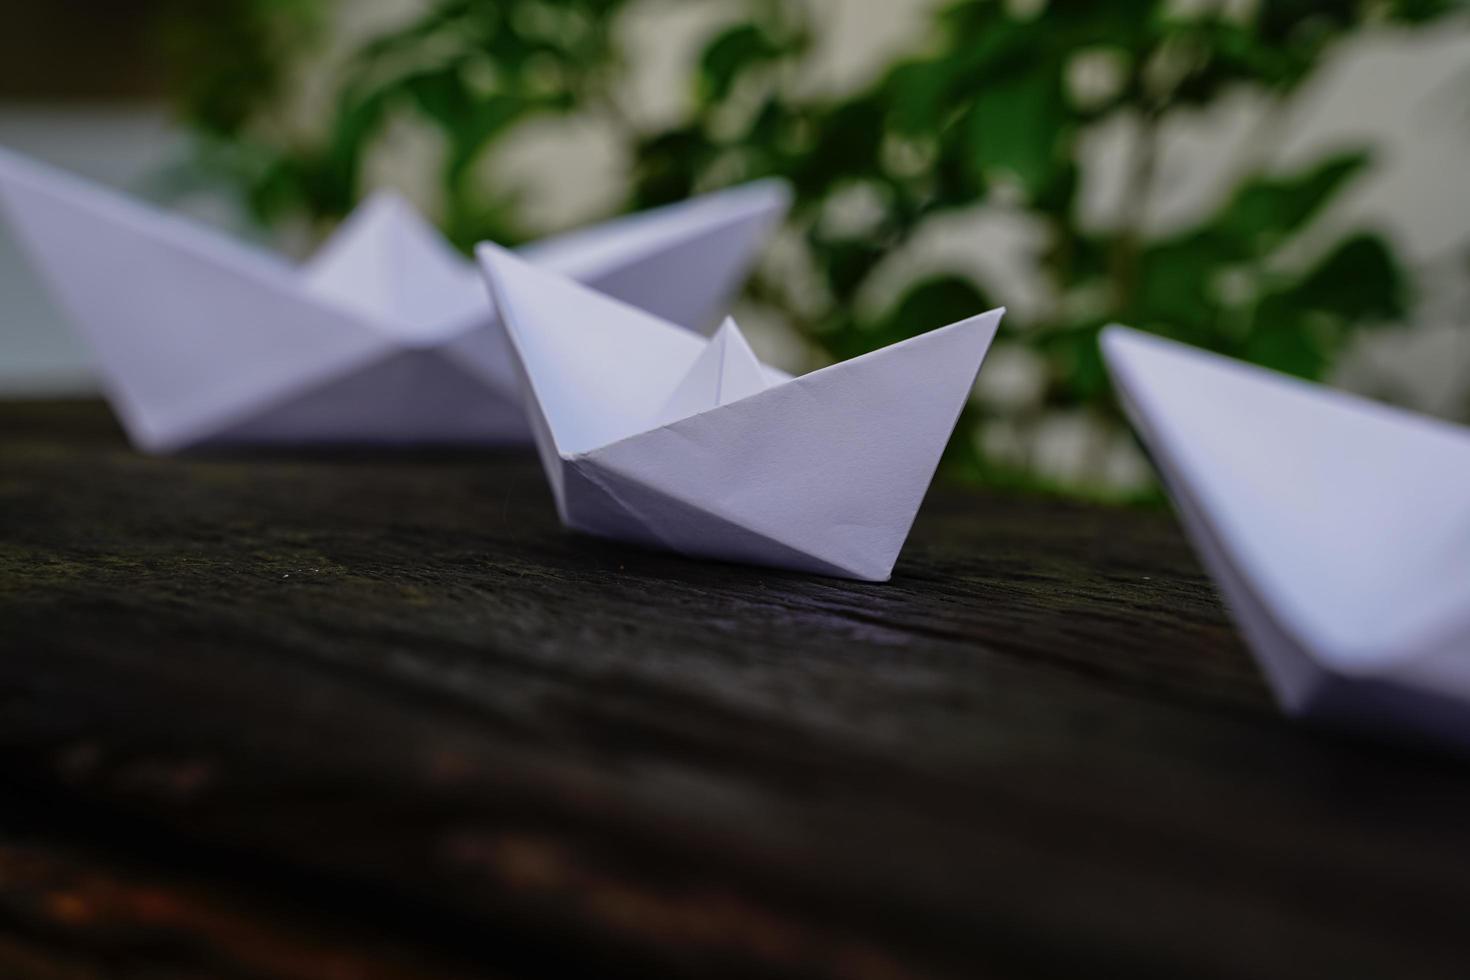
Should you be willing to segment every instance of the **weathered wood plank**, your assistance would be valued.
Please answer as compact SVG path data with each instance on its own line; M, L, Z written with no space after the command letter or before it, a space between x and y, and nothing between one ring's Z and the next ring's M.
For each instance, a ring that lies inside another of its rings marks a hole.
M0 772L10 794L70 818L78 841L106 832L162 867L208 860L194 888L206 891L246 868L260 891L306 889L329 915L344 897L404 949L483 950L485 969L852 976L1043 975L1122 970L1145 975L1453 975L1461 970L1470 783L1459 760L1311 732L1281 720L1169 515L946 488L931 495L891 584L868 585L678 559L561 533L533 460L513 455L153 460L129 453L103 410L83 403L0 406Z
M131 976L279 978L283 980L410 980L428 975L450 978L491 975L482 968L437 952L410 949L364 927L364 923L301 901L299 895L256 894L237 876L226 876L227 885L146 865L104 849L56 843L55 828L16 830L14 816L0 835L0 976L13 980Z

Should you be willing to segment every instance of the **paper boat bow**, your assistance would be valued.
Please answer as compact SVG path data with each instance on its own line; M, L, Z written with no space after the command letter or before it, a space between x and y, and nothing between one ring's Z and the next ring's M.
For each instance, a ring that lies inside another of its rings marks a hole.
M760 364L731 320L709 341L528 263L493 245L477 251L524 377L528 411L560 515L574 529L692 555L875 581L887 580L1004 311L996 310L793 380Z
M504 340L474 264L457 253L402 198L380 193L358 209L308 264L300 268L201 226L0 150L0 203L64 308L83 330L114 406L136 446L158 452L215 444L323 443L526 442L529 438ZM554 238L525 249L534 260L690 327L706 328L742 278L759 247L787 206L788 193L780 183L760 182Z
M1131 418L1148 445L1190 535L1285 708L1369 726L1387 725L1470 743L1470 498L1470 431L1116 326L1103 334L1103 353Z

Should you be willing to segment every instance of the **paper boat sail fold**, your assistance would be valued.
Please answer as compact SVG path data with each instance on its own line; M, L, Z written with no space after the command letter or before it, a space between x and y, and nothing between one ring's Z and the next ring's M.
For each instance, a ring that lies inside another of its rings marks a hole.
M764 368L733 319L727 318L695 361L653 421L653 427L674 423L690 416L763 391L771 383Z
M1470 741L1470 430L1116 326L1104 332L1103 351L1127 411L1156 462L1189 533L1286 710L1339 717L1355 724L1401 728Z
M402 198L382 193L363 203L310 262L300 267L196 224L0 149L0 206L62 306L83 331L107 392L135 445L156 452L241 443L508 443L530 438L505 340L474 264L457 253ZM550 267L650 303L655 312L695 328L711 324L789 203L783 185L763 182L622 219L550 240L532 249Z
M795 379L772 377L754 357L732 320L708 341L487 244L477 250L521 370L538 446L562 519L572 528L696 556L783 567L864 580L887 580L1004 312L998 309Z
M408 342L432 342L490 315L482 281L474 269L406 199L391 191L376 192L356 208L300 269L309 292L369 318Z

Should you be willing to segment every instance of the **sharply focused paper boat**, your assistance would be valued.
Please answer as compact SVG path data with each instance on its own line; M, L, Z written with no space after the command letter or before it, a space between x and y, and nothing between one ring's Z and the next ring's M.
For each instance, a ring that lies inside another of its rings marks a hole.
M108 394L136 446L156 453L217 444L526 442L529 438L505 344L479 273L402 199L383 193L364 203L302 268L204 227L0 150L0 203L59 301L85 333ZM766 236L786 210L788 193L780 183L760 182L557 237L525 249L534 260L690 328L707 328L738 285Z
M528 413L559 512L566 525L583 531L692 555L875 581L887 580L1004 311L995 310L795 379L760 364L732 320L707 340L487 244L477 251L523 376Z
M1116 326L1102 338L1105 357L1129 414L1150 450L1196 545L1285 708L1373 727L1391 726L1470 743L1470 431Z

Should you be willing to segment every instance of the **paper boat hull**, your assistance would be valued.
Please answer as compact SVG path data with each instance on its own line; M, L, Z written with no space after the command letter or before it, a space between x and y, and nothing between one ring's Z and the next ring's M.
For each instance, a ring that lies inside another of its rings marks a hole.
M835 577L885 582L890 573L860 574L792 548L776 538L765 535L638 482L621 479L582 462L561 460L564 522L572 530L599 537L633 543L652 550L670 551L687 556L754 566L766 566Z
M512 345L535 438L561 518L570 528L689 555L874 581L887 581L1004 314L997 309L797 378L770 378L732 322L703 344L675 326L487 244L477 250Z
M1121 403L1145 443L1194 547L1286 713L1328 724L1470 747L1470 712L1465 707L1463 665L1470 646L1469 604L1460 603L1457 633L1454 597L1467 583L1455 574L1457 535L1463 535L1470 506L1454 489L1455 456L1470 461L1470 433L1131 331L1110 327L1103 346ZM1394 466L1375 464L1370 445L1394 461ZM1351 520L1329 521L1328 514L1350 514Z
M477 377L439 350L409 350L389 354L334 378L328 378L205 439L195 447L208 450L270 446L358 446L368 444L402 447L446 445L492 447L530 443L531 435L518 398L506 395Z

